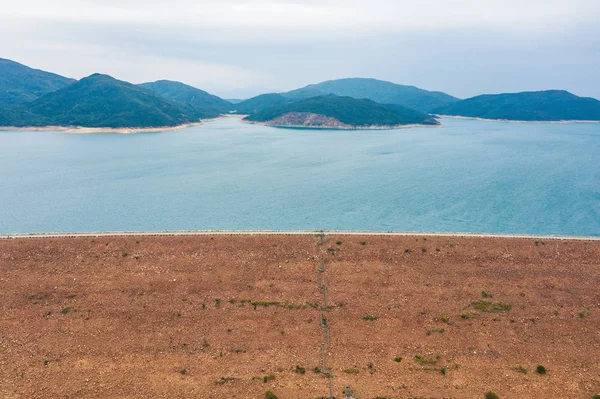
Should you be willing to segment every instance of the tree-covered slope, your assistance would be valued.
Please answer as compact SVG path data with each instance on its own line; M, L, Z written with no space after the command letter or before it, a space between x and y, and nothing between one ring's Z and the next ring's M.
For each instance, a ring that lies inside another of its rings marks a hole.
M151 91L129 83L117 80L107 75L94 74L60 90L47 94L31 103L12 107L6 107L0 113L0 124L8 126L45 126L49 125L117 128L122 127L140 128L153 127L174 126L198 120L199 119L188 115L185 110L176 103L163 98Z
M311 85L282 94L291 99L300 99L329 94L333 94L339 96L346 96L361 99L369 99L382 104L395 104L418 110L427 113L436 108L456 102L458 99L442 92L434 92L425 90L412 86L399 85L389 82L374 79L364 78L349 78L345 79L333 80Z
M75 82L75 80L51 73L39 70L33 69L19 63L9 60L0 58L0 105L5 104L14 104L30 102L45 94L61 89Z
M436 120L421 112L405 108L392 109L367 99L359 99L330 95L311 98L269 108L250 115L244 119L256 122L268 122L292 113L301 113L314 114L332 118L346 125L354 127L383 126L393 126L415 124L437 124Z
M600 101L592 98L579 97L566 91L554 90L547 91L529 92L478 96L461 101L454 104L433 110L435 114L495 119L526 121L551 121L574 120L600 120Z
M179 82L164 80L154 82L146 83L139 85L152 91L169 100L174 101L187 108L189 114L192 114L199 118L213 118L230 112L234 108L232 104L227 101L196 88Z
M263 94L243 101L239 103L234 105L236 111L241 114L250 114L258 112L272 107L281 105L289 103L294 100L287 98L280 94L274 93L270 93L268 94Z

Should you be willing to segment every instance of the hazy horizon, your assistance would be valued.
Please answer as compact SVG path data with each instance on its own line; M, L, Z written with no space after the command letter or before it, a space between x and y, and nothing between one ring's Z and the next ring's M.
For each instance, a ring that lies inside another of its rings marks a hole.
M358 1L346 0L245 1L241 0L208 1L174 0L166 6L159 0L106 0L101 4L88 0L61 0L50 3L40 0L25 0L4 5L0 11L0 56L39 69L78 79L97 72L135 83L164 79L180 81L226 98L247 98L261 93L284 91L327 80L354 77L374 78L446 93L462 98L489 93L560 89L582 96L600 98L600 4L594 0L574 0L568 3L557 0L492 0L483 4L473 0L407 2L387 0Z

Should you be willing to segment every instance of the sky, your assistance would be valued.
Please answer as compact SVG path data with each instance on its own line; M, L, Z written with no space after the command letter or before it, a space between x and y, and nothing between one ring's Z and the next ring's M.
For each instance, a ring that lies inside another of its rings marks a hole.
M348 77L369 77L441 91L463 98L480 94L564 88L578 95L600 98L600 0L215 0L4 0L0 10L0 56L34 67L78 79L97 72L135 83L165 79L182 81L226 98L245 98L265 92L284 91L327 80Z

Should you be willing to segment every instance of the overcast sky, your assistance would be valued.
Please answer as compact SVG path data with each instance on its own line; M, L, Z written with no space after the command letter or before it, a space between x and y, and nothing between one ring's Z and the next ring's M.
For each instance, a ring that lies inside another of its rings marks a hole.
M580 95L600 98L600 0L210 0L3 0L0 9L0 56L77 79L99 71L135 83L163 79L179 80L228 98L247 97L267 91L282 91L325 80L346 77L370 77L442 91L460 97L489 93L550 89L565 89Z

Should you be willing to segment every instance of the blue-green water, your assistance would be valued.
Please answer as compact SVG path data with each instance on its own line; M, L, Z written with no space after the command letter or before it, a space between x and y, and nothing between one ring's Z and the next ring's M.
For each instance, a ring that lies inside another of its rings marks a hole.
M179 131L130 135L108 134L69 134L45 132L0 132L0 233L39 232L208 229L329 229L522 233L577 235L600 235L600 124L524 124L445 119L443 128L367 131L306 130L278 129L239 123L234 117Z

